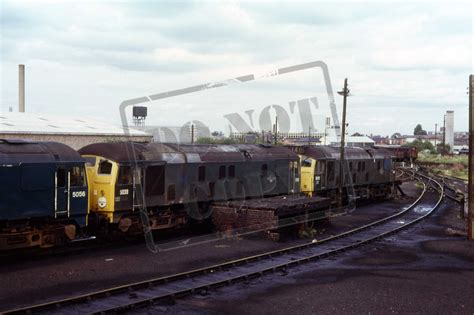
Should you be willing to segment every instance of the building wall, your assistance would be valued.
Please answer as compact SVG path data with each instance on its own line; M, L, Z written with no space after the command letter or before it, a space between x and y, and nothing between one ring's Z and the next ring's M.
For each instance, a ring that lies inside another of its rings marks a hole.
M105 135L67 135L43 134L45 135L37 134L10 134L0 133L0 139L26 139L36 141L52 141L66 144L76 150L90 144L102 142L115 142L124 141L147 142L151 142L154 136L133 136L129 137L121 135L114 136L114 135L107 136Z
M446 138L445 140L446 144L450 146L450 151L452 152L453 151L454 143L454 111L448 111L446 112L445 121L445 130Z

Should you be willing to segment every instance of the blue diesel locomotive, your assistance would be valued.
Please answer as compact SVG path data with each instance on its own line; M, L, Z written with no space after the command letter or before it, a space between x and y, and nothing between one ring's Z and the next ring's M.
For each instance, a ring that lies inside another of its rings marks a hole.
M21 140L8 140L0 139L0 249L12 249L28 247L48 247L58 245L77 238L87 224L88 208L88 189L85 171L85 160L73 149L63 144L51 142L36 142Z

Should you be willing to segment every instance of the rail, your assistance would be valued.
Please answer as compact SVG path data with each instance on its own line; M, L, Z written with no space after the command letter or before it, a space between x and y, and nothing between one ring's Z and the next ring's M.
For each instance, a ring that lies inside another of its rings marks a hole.
M444 195L444 186L428 175L412 173L411 176L423 184L423 189L420 195L412 204L395 214L346 232L315 242L311 242L244 258L186 272L116 287L96 292L8 311L3 314L28 314L45 312L49 314L80 313L91 313L95 314L114 313L129 310L136 307L146 307L159 300L174 299L197 292L257 277L293 266L331 256L383 238L407 228L422 220L432 213L442 202ZM435 202L429 199L431 192L436 192L440 195L435 198Z

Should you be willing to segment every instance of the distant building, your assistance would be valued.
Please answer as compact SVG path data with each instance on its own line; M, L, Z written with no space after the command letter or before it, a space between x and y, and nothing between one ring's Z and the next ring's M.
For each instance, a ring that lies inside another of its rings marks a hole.
M346 146L353 147L369 147L374 146L375 143L376 142L367 136L345 136ZM323 138L324 143L325 141L327 145L339 146L341 142L340 141L340 140L335 137L328 137L324 140Z
M403 144L408 144L416 140L426 141L430 142L433 146L435 146L442 143L442 133L435 135L434 134L420 135L413 135L403 136L405 140L405 143Z
M386 136L374 135L376 136L370 136L370 137L374 142L377 145L389 145L390 143L390 138Z
M432 131L428 131L426 135L401 135L397 133L393 135L389 138L389 144L394 145L401 145L408 144L416 140L428 141L434 146L442 144L443 138L443 131L442 129L436 133ZM469 132L452 132L452 139L448 140L451 136L448 131L448 129L446 126L446 132L445 141L450 147L452 153L457 153L453 151L459 151L463 148L468 147L469 137ZM378 138L378 135L371 138L378 144L385 144L383 138ZM449 141L453 141L451 145Z
M212 137L208 127L203 125L195 124L197 125L185 125L180 127L172 126L156 126L149 125L137 127L139 130L143 131L152 136L154 142L173 143L191 143L196 141L197 139L202 138Z
M322 145L321 138L317 137L311 137L305 136L307 137L295 138L287 138L284 140L285 144L294 145L304 146L305 145L312 145L310 146L321 145L321 143Z
M454 132L454 146L468 146L469 144L469 132Z
M85 117L50 115L46 114L7 112L5 113L0 113L0 139L27 139L35 141L53 141L63 143L75 149L79 149L86 145L101 142L133 141L140 142L151 142L153 137L145 132L130 128L126 130L119 124L115 124ZM124 133L128 130L128 136Z

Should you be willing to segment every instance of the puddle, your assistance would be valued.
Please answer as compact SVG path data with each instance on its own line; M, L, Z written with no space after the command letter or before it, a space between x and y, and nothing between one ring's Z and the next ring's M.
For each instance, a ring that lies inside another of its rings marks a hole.
M424 213L428 212L432 210L433 209L429 207L425 207L419 206L415 208L414 207L414 212L419 213Z

